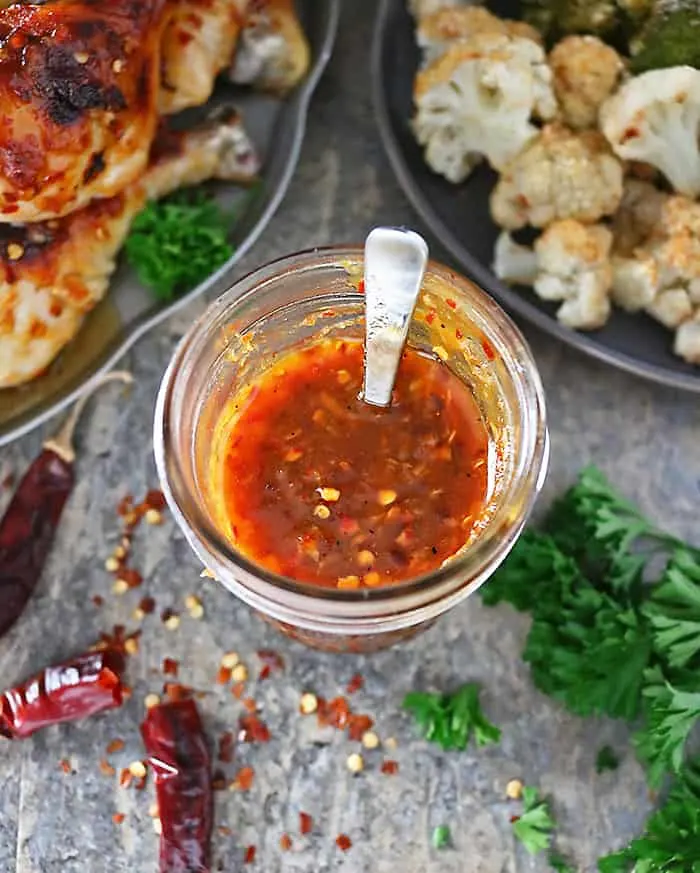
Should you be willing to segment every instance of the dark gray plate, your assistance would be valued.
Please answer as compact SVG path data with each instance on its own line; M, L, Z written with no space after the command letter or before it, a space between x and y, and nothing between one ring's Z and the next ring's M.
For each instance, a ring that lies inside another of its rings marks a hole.
M462 185L453 185L430 171L410 130L409 121L412 114L412 83L420 60L414 37L413 21L406 8L406 0L380 0L374 37L372 66L375 109L383 143L402 188L427 225L467 274L509 310L525 318L567 343L603 361L649 379L683 389L700 392L700 369L687 364L672 354L672 333L643 314L632 314L617 310L603 329L589 333L579 333L562 326L554 317L556 306L540 301L529 289L513 290L501 283L489 269L498 229L490 219L488 200L496 175L486 167L478 168ZM509 0L488 4L495 12L513 18L518 17L519 3Z
M140 337L168 316L205 292L220 293L230 284L232 270L237 262L253 245L284 197L297 162L304 134L310 98L331 54L338 24L340 0L299 0L298 7L311 47L312 65L306 78L293 94L282 100L225 85L218 90L212 102L233 102L242 113L246 127L263 158L262 180L252 194L236 186L219 183L214 187L217 197L226 207L241 210L232 235L235 252L230 260L199 286L170 303L159 303L141 286L127 267L122 265L113 279L108 296L89 316L76 341L70 344L44 375L22 388L0 390L0 446L33 428L61 410L79 395L97 375L112 367L120 356Z

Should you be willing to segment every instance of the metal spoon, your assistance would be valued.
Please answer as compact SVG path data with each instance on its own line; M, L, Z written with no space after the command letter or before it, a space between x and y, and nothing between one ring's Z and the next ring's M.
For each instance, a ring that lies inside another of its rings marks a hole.
M428 260L428 245L418 233L400 228L379 227L372 230L366 239L364 253L364 275L366 314L366 328L363 399L367 403L378 406L389 406L396 375Z

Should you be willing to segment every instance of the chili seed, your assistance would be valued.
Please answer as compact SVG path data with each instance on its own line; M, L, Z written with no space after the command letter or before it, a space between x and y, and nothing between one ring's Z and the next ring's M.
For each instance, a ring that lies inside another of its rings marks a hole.
M159 705L161 700L157 694L151 693L146 696L144 702L146 709L149 709Z
M147 770L145 766L142 761L134 761L129 765L128 769L131 775L136 778L140 779L144 778L147 774Z
M147 524L152 525L160 525L163 520L162 514L158 509L149 508L145 513L144 518Z
M195 619L201 619L204 615L204 608L199 598L194 595L188 595L185 599L185 605L191 617Z
M519 800L522 794L523 784L521 780L517 779L512 779L507 783L505 792L508 799Z
M364 767L364 761L362 757L359 753L353 753L348 756L346 763L347 768L351 773L356 774L362 771Z
M234 682L243 682L247 681L248 677L248 671L246 666L242 663L238 663L232 670L231 677Z
M178 629L180 624L180 617L176 614L171 614L164 622L164 626L169 630L173 631Z
M124 648L127 654L134 655L138 653L139 649L138 639L135 637L130 637L124 641Z
M162 823L160 818L157 817L152 819L153 828L154 832L158 835L162 835Z
M105 569L109 572L114 572L118 570L120 565L118 560L113 556L111 556L105 560Z
M221 660L221 666L227 669L232 670L239 662L239 655L235 652L231 651L224 654Z
M359 552L357 556L357 561L361 566L370 568L373 565L375 558L374 554L368 549L364 549Z
M365 748L369 750L376 749L380 744L379 738L375 732L371 731L366 731L362 736L362 743Z
M15 243L9 243L6 250L7 252L8 259L14 261L21 259L24 253L24 248L22 245Z
M122 560L126 555L126 548L122 545L120 545L114 548L113 557L118 560Z
M394 737L388 737L384 742L384 744L387 749L394 750L397 748L398 744Z
M337 489L329 487L321 487L316 489L320 495L322 499L328 502L337 502L340 497L340 491Z
M123 67L123 61L120 59L115 59L112 63L111 67L112 67L113 72L118 73L122 71Z
M381 489L378 494L378 500L381 506L389 506L395 502L397 498L396 492L390 489Z
M159 809L157 803L154 803L149 806L148 813L149 817L154 818L159 817Z
M359 587L360 581L358 576L354 575L348 575L350 576L339 577L337 581L337 588L342 589L355 589Z
M300 710L302 714L307 715L312 714L318 710L318 700L315 694L309 692L302 694L300 701Z
M128 583L125 579L119 578L113 583L112 590L115 595L122 595L128 591L129 587Z
M82 64L86 64L89 59L89 55L85 52L76 52L73 56L77 63Z
M318 504L314 509L313 514L317 517L324 520L329 518L331 513L329 508L324 504Z
M201 571L200 576L202 578L207 578L214 579L216 578L214 574L211 570L205 568Z

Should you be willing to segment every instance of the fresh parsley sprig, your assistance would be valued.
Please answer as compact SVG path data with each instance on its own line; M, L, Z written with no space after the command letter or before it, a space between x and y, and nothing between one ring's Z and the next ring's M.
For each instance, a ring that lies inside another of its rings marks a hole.
M152 290L155 296L162 301L172 300L177 293L192 289L232 256L234 250L227 238L233 218L225 214L215 201L200 191L180 191L158 202L150 202L135 219L125 245L127 259L136 271L140 281Z
M524 786L522 792L523 810L521 814L513 818L512 827L515 836L530 854L535 854L549 849L556 823L551 813L548 801L540 796L538 790L531 786Z
M501 730L490 722L482 712L479 700L480 689L476 683L466 683L452 693L411 692L406 695L403 702L403 707L412 713L424 736L428 741L436 743L446 750L455 749L464 750L473 735L477 747L499 742Z

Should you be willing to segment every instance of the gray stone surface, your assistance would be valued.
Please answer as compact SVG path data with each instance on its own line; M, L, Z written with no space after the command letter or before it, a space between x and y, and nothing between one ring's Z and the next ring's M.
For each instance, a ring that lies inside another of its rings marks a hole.
M617 774L594 775L595 750L606 741L626 751L628 734L619 724L571 718L533 688L519 656L528 622L505 608L488 611L474 598L407 647L366 658L336 657L311 652L279 638L215 583L200 584L198 566L172 522L140 531L133 557L147 579L141 592L115 599L102 563L118 536L114 507L124 492L140 495L155 483L150 424L157 384L178 336L201 306L195 307L141 341L124 362L138 377L128 401L106 391L92 406L80 430L79 479L39 590L21 623L0 644L0 684L7 685L46 663L87 647L101 629L129 619L138 598L148 591L160 607L182 607L185 594L201 589L207 615L201 623L184 616L179 632L166 632L155 615L145 619L142 650L129 669L135 695L122 710L82 724L51 729L25 742L3 745L0 757L0 873L154 873L158 846L147 812L153 793L126 791L98 771L108 741L122 736L127 747L111 759L122 766L142 755L138 730L145 693L161 688L158 667L166 654L182 661L181 680L211 692L201 705L211 737L234 725L242 707L213 681L222 651L236 649L257 675L255 649L276 646L289 663L285 677L250 687L274 735L269 745L240 747L236 763L254 765L257 779L250 794L227 792L217 796L217 821L232 828L233 836L216 838L216 855L225 871L241 870L242 846L257 844L255 870L366 873L471 873L545 869L544 862L530 860L512 840L503 786L517 775L553 794L562 845L581 869L593 869L596 857L631 835L643 820L648 804L642 773L629 752ZM700 413L697 398L645 383L591 361L524 326L540 365L548 396L554 455L545 502L587 461L598 463L643 508L675 531L697 539ZM373 126L367 67L371 2L347 4L335 57L314 101L302 161L286 201L241 271L290 251L318 244L360 240L374 222L409 223L422 230L394 181ZM485 709L504 730L501 745L477 753L443 754L417 739L399 707L403 692L414 686L444 688L469 678L483 682ZM307 688L331 697L359 670L367 679L356 706L376 716L380 735L398 737L399 774L390 778L378 772L382 753L367 754L367 772L353 779L344 767L351 745L337 733L323 737L297 715L299 693ZM0 476L21 471L37 452L43 434L37 432L0 452ZM431 828L444 822L452 827L455 848L437 854L430 846ZM317 824L311 838L297 838L298 810L311 812ZM350 834L354 847L343 856L333 844L339 832ZM283 830L294 836L294 851L282 855L277 844ZM69 758L76 773L66 776L58 766L61 758ZM120 828L110 821L116 811L127 813ZM105 606L97 610L89 598L104 594Z

